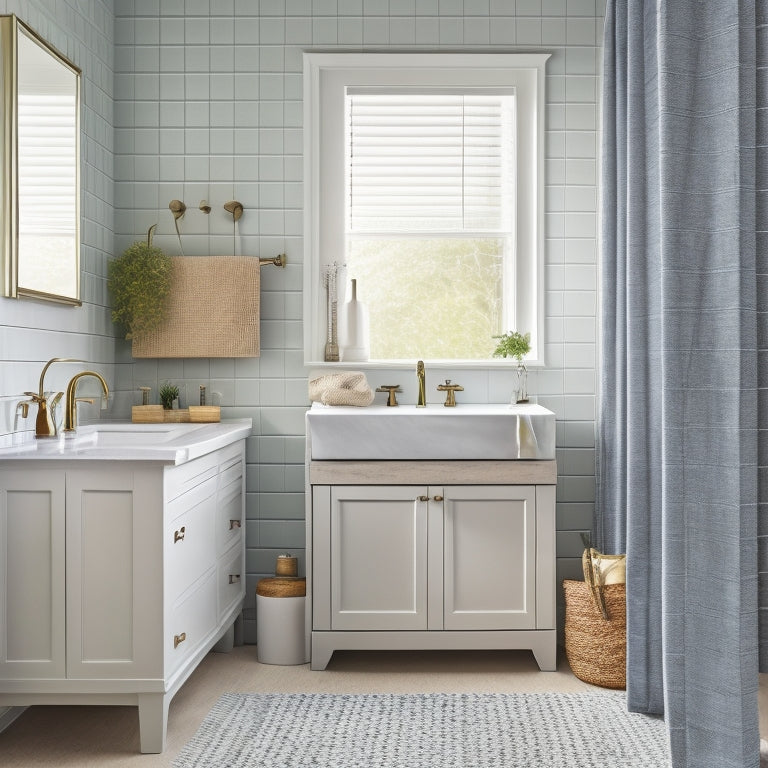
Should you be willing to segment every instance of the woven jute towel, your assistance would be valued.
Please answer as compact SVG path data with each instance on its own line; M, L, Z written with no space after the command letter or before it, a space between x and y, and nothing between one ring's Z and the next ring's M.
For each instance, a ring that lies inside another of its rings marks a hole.
M626 689L626 584L611 584L601 587L608 616L606 621L595 604L589 586L584 581L564 580L563 585L565 596L565 650L570 667L576 677L591 684L614 689Z
M258 257L213 256L209 257L172 257L173 279L166 319L158 329L134 338L132 345L133 358L255 357L260 355L260 267Z

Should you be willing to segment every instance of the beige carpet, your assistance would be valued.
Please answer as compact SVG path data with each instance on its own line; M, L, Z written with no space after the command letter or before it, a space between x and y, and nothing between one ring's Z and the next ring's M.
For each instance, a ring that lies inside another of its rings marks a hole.
M292 667L262 665L257 662L255 645L234 649L231 654L209 654L171 703L166 751L161 755L140 755L137 709L129 707L31 707L0 736L0 764L5 768L34 768L41 766L80 768L156 768L169 766L223 692L344 693L447 693L562 692L598 690L575 679L563 658L557 672L540 672L530 652L518 651L443 652L337 652L324 672L312 672L307 665Z
M171 702L166 751L160 755L140 755L137 710L131 707L31 707L0 736L0 764L5 768L35 768L42 766L77 768L167 768L194 733L220 695L227 692L344 693L452 693L559 692L600 691L574 678L562 656L557 672L540 673L529 651L434 652L337 652L325 672L310 672L308 665L289 667L261 665L256 660L256 646L235 648L231 654L209 654ZM768 675L760 675L761 733L768 734Z

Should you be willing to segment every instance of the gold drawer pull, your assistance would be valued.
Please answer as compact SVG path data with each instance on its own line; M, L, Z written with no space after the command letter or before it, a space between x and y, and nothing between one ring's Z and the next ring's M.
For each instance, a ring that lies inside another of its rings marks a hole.
M174 543L184 540L185 536L185 526L182 526L180 529L174 532Z
M421 495L417 497L417 501L421 502L425 502L429 501L429 497L424 495Z
M229 574L229 584L233 584L241 582L240 581L240 574Z
M187 633L183 632L181 634L175 635L174 636L174 649L178 647L180 644L186 640L186 634Z
M443 500L443 496L441 495L435 495L432 499L436 502L442 502Z
M236 528L241 528L241 520L239 519L230 519L229 524L229 529L232 530Z

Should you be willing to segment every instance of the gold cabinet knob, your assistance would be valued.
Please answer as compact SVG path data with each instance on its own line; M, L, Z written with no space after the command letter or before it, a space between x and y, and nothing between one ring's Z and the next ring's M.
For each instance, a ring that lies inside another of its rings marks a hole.
M427 502L429 501L429 497L424 495L421 495L417 497L417 501L422 502Z
M177 648L180 644L186 640L186 634L187 633L183 632L182 633L175 635L174 636L174 648Z
M229 529L232 530L236 528L241 528L241 520L237 519L230 519L229 524Z
M443 496L441 495L435 495L432 499L436 502L442 502L443 500Z
M185 526L182 526L179 530L174 531L174 543L184 540L185 536Z

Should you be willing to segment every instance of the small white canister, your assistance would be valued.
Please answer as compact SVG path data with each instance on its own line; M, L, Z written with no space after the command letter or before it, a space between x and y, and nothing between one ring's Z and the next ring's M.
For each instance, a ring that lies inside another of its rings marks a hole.
M257 585L257 658L260 663L279 665L296 665L306 663L305 624L306 578L269 577L260 580Z

